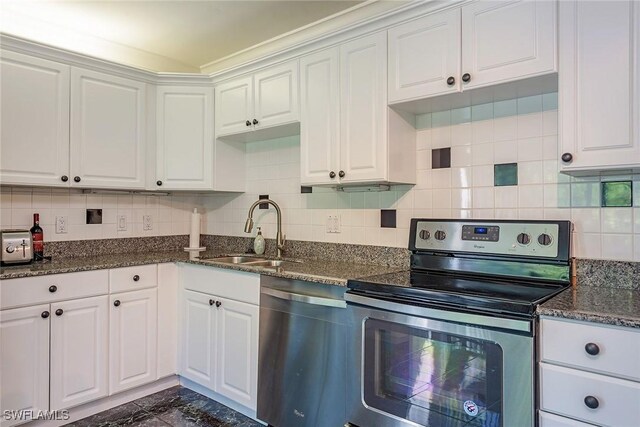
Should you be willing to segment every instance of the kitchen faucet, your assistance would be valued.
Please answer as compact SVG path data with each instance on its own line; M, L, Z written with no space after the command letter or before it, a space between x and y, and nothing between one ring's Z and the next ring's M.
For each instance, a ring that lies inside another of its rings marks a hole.
M261 204L264 203L273 205L276 210L277 218L277 231L276 238L277 254L277 258L280 259L284 250L286 237L282 233L282 225L281 216L282 218L281 210L277 203L269 199L260 199L254 203L249 209L249 213L245 225L244 229L245 233L250 233L253 227L253 218L252 220L253 213L256 207Z

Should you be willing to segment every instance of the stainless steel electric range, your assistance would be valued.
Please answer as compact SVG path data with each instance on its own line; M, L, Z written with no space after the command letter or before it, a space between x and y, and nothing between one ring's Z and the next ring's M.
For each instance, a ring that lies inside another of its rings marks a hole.
M355 340L348 352L347 412L349 422L359 427L417 426L447 426L521 427L534 425L535 393L534 313L537 305L568 287L570 282L570 223L566 221L446 220L412 219L410 233L411 267L407 271L349 281L347 294L349 327Z

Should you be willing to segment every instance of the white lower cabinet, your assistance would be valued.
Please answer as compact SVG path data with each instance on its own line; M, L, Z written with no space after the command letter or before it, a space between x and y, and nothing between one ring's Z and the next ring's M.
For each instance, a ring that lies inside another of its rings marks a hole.
M180 375L252 410L256 410L257 396L259 294L259 276L255 274L191 266L185 266L182 270L181 279L183 287L181 333L181 364Z
M181 363L180 375L210 389L215 389L214 375L215 359L214 347L216 340L217 324L217 315L215 311L215 302L209 295L185 290L183 295Z
M109 369L109 393L112 394L154 381L157 376L157 291L155 288L116 294L110 296Z
M255 409L257 404L257 397L255 389L257 383L258 347L258 331L259 307L255 305L226 299L220 299L217 324L217 367L215 381L215 388L217 392L249 408Z
M594 324L592 323L543 317L541 321L540 347L541 361L539 365L540 391L540 425L544 427L553 426L578 426L594 424L600 426L635 427L640 419L640 382L637 373L640 363L640 333L636 329Z
M50 317L49 304L36 306L0 311L0 412L25 410L42 411L49 409L49 333ZM16 421L8 420L3 416L0 420L0 425L9 426L17 423Z
M108 296L100 296L91 298L59 302L51 305L51 342L50 405L53 410L71 407L107 396L108 388Z

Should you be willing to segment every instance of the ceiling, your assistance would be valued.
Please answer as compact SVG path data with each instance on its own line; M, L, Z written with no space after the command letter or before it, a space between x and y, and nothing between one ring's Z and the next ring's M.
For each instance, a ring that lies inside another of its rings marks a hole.
M100 1L78 0L0 0L0 30L6 33L95 56L157 71L178 72L199 71L201 66L229 55L358 5L363 1L336 0L332 1L299 0L289 1L261 0L257 1L175 0L104 0Z

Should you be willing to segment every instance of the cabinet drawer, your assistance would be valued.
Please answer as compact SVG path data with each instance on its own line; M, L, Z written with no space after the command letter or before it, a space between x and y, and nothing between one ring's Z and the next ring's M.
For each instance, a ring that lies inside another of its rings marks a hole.
M259 274L221 269L213 267L202 266L182 265L181 272L181 282L186 289L226 298L257 305L259 304L260 290L260 278Z
M542 427L593 427L593 424L589 424L578 421L568 418L540 411L539 410L539 426Z
M99 295L108 293L108 270L97 270L84 272L57 274L15 279L3 280L0 285L0 292L2 296L0 303L0 309L39 304Z
M553 365L540 363L540 380L541 392L540 405L542 410L604 426L628 427L637 426L637 422L640 418L640 384L635 382L620 379ZM598 402L598 407L594 409L588 408L584 401L586 396L594 396Z
M562 321L545 318L541 322L541 361L561 364L638 381L640 381L640 331L615 327L599 326L592 324L580 322ZM596 344L597 355L588 354L586 344Z
M118 292L123 292L147 288L153 287L157 286L157 264L152 264L150 265L145 265L113 269L109 270L109 285L111 293Z

